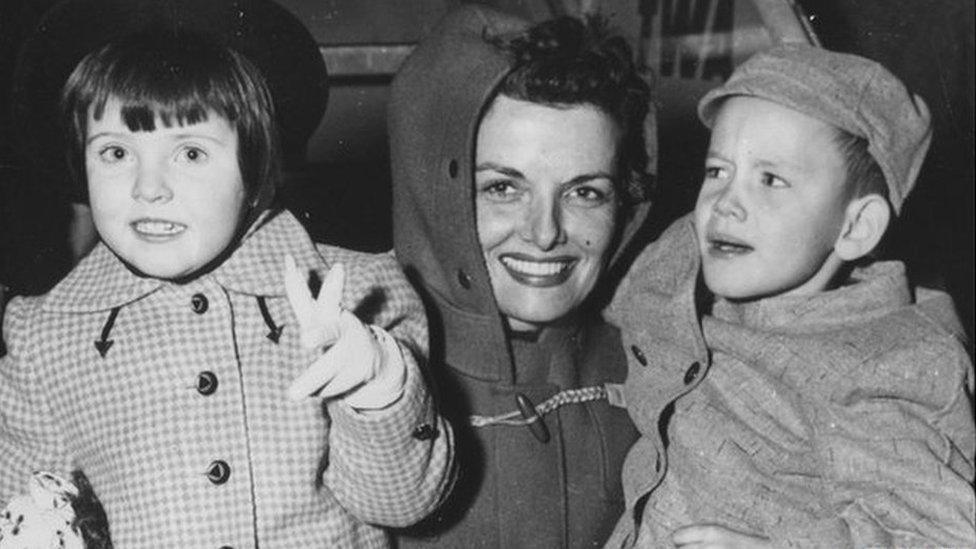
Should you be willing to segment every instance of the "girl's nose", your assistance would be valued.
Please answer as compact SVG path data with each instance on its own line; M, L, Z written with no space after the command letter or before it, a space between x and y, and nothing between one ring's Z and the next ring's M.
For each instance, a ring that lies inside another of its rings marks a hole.
M533 201L527 212L527 219L523 220L522 229L522 239L532 243L541 250L548 251L565 241L565 233L562 223L562 216L558 200L541 198Z
M164 167L153 165L147 163L139 165L132 191L132 197L137 200L141 200L149 203L169 201L173 196L172 190L167 181L167 175Z

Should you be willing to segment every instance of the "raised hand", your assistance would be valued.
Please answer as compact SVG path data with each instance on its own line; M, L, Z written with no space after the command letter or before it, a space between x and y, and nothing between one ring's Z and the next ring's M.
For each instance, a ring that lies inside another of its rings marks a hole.
M302 346L308 349L320 349L324 351L288 388L289 399L296 400L308 397L327 398L342 396L354 407L372 408L387 405L399 392L392 396L387 383L368 385L376 378L389 378L384 373L384 353L372 331L353 314L341 307L345 275L342 264L335 264L325 277L317 298L313 297L308 286L306 273L300 272L292 256L285 256L284 277L286 294L298 321ZM402 364L397 388L402 389Z

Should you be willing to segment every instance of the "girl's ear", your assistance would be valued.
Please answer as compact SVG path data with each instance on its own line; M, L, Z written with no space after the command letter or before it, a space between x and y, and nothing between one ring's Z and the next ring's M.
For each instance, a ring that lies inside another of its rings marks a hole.
M869 194L853 199L848 205L845 214L844 226L835 244L834 249L838 256L845 261L852 261L860 258L871 252L878 244L887 230L891 214L890 207L886 199L878 194Z

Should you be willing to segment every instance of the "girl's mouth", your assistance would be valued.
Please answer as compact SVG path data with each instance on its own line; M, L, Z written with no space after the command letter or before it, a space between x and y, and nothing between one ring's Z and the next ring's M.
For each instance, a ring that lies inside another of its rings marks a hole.
M563 283L570 277L577 262L576 258L568 257L558 257L541 260L518 254L507 254L500 257L499 260L513 279L522 284L537 287L546 287L555 286Z
M167 239L177 236L186 230L187 226L180 223L157 219L140 219L129 224L140 237L156 240Z

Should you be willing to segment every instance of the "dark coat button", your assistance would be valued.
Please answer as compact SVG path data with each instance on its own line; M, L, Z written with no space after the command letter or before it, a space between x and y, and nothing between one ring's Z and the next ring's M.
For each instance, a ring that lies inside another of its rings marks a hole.
M412 433L412 436L416 439L423 441L432 439L436 437L437 433L433 426L429 424L425 423L416 427Z
M684 376L684 382L686 385L690 384L696 380L700 371L701 366L699 362L697 361L692 363L690 367L687 370Z
M209 303L205 295L200 293L192 295L191 302L192 310L198 314L202 314L206 312L209 306Z
M638 362L643 366L647 366L647 361L645 356L641 349L636 346L637 345L632 345L631 348L632 353Z
M209 466L206 474L209 481L216 485L220 485L228 481L231 471L231 470L228 464L222 460L215 460Z
M465 289L471 289L471 280L468 274L461 269L457 269L457 279L460 285Z
M516 404L523 418L528 422L526 425L535 438L542 443L547 443L550 439L550 433L544 420L538 413L535 406L529 398L521 393L516 394Z
M203 371L198 376L197 390L201 395L208 396L213 394L217 390L218 384L217 376L213 372L207 371Z
M449 163L448 169L449 175L452 179L457 177L459 169L458 160L452 159Z

